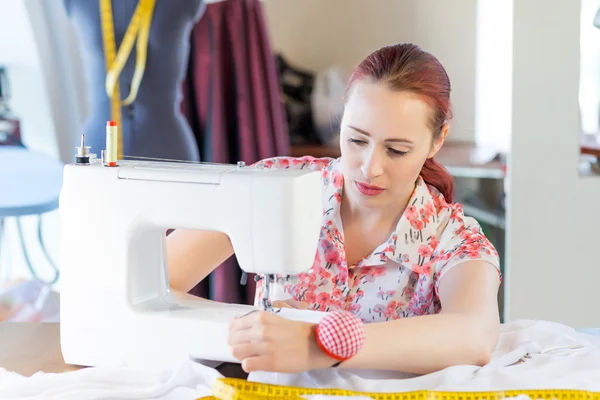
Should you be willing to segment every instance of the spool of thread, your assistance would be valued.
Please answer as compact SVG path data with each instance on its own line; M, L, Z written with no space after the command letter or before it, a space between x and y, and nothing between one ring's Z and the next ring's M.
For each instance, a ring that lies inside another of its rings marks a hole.
M106 127L106 139L105 166L117 166L118 136L118 129L117 125L115 121L108 121Z

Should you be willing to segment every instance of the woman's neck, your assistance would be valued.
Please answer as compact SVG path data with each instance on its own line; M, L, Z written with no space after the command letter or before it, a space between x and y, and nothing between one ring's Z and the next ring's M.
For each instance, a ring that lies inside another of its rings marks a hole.
M341 207L340 211L343 225L357 225L369 229L376 227L380 227L387 230L393 230L395 229L407 206L410 199L410 195L384 208L367 208L354 203L345 196L342 197Z

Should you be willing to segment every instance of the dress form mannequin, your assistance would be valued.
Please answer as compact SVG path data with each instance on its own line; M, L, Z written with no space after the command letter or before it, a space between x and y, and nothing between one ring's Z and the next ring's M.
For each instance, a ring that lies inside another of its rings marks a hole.
M122 107L122 122L121 131L124 156L149 157L199 161L199 150L194 135L180 109L182 94L181 86L187 70L189 54L189 37L194 25L203 14L205 7L203 0L156 0L149 36L146 67L136 99L131 105ZM86 143L99 157L101 150L106 148L106 121L111 120L110 101L105 90L106 71L100 14L99 0L63 0L67 13L78 35L91 111L81 131L86 135ZM117 50L138 4L138 0L111 0ZM135 64L135 45L119 78L121 100L129 95Z

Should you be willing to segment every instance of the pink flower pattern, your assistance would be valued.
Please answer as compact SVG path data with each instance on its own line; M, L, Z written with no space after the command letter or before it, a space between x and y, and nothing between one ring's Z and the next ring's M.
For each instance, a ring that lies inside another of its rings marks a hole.
M484 260L496 268L500 278L499 257L495 248L483 234L477 221L464 215L461 204L448 203L437 189L427 184L419 177L407 208L394 233L384 242L357 264L348 266L346 261L340 211L343 188L343 176L340 169L340 159L318 158L307 156L298 158L286 157L268 158L253 165L260 168L301 168L321 172L324 189L322 229L313 265L309 271L299 274L296 284L276 285L273 289L271 300L284 300L292 298L309 304L313 310L323 311L342 310L350 311L366 322L379 322L420 315L440 313L441 306L437 291L440 278L454 266L468 260ZM258 282L256 294L256 305L261 297L262 285Z

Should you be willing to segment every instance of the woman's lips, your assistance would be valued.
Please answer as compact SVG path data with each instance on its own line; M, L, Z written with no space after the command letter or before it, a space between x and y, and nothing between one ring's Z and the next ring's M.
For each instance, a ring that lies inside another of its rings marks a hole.
M375 186L362 183L355 181L355 184L360 193L367 196L375 196L383 192L385 189Z

